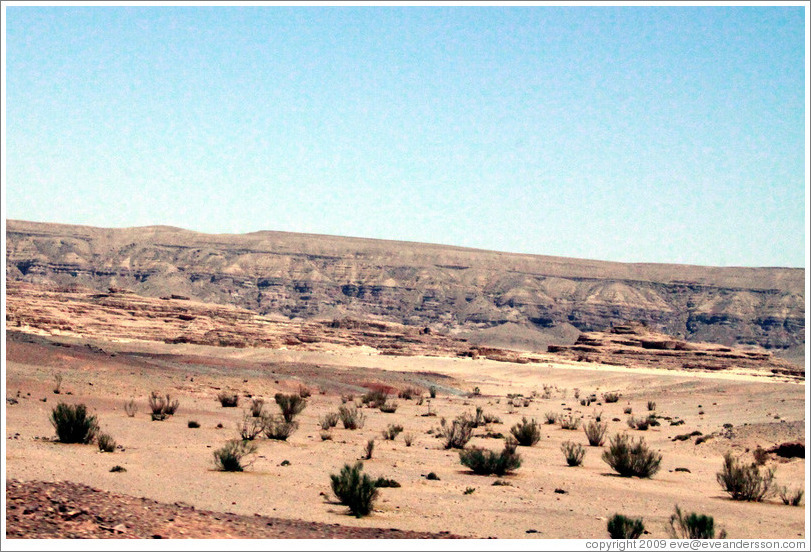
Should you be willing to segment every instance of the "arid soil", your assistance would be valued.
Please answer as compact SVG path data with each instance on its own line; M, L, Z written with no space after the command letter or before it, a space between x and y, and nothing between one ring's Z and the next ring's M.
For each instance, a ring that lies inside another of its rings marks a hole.
M667 537L668 519L676 507L709 515L734 538L804 538L804 507L784 506L777 496L760 503L732 501L715 480L727 450L750 462L756 446L767 449L786 442L805 442L805 382L734 370L688 372L640 366L617 366L539 355L539 362L499 362L479 356L393 356L370 346L319 342L317 349L233 347L25 331L24 325L6 335L6 477L17 482L7 489L7 500L22 491L26 509L58 516L77 511L89 530L107 533L123 522L130 535L192 536L196 517L184 507L170 514L156 505L162 521L131 521L142 497L168 505L180 503L230 519L225 513L339 526L328 538L359 529L414 531L479 538L606 538L606 520L615 513L643 517L648 537ZM511 427L525 417L543 422L547 412L571 414L585 423L599 414L608 424L608 437L625 431L663 453L661 470L650 479L620 478L600 459L604 447L588 447L582 428L573 431L545 423L538 445L518 448L523 463L511 476L475 476L459 462L458 451L444 449L436 435L441 423L478 408L499 420L477 428L469 445L500 450ZM304 386L312 391L295 431L286 442L259 438L258 452L245 473L215 471L212 452L239 435L236 429L251 398L264 397L269 412L278 412L273 395L297 392ZM364 472L397 480L401 488L382 488L371 516L355 519L331 495L329 475L360 459L368 440L376 440L372 458L364 461ZM86 404L120 446L112 453L101 453L95 445L67 445L56 442L47 416L58 401ZM410 386L422 389L423 400L399 398L393 414L364 406L365 425L357 431L334 427L323 441L318 419L371 388L389 388L393 394ZM768 455L766 466L775 468L777 483L793 488L804 487L805 459ZM152 390L170 394L181 402L176 414L163 421L151 421L146 399ZM7 510L8 535L48 535L48 517L39 525L16 510ZM99 511L71 486L47 487L58 482L83 485L129 498L109 500L108 510ZM649 400L662 425L643 431L628 428L626 409L647 416ZM559 447L571 439L588 449L582 467L568 467ZM242 536L240 522L205 526L219 536ZM225 390L239 394L238 408L222 408L216 395ZM46 497L61 488L76 504L63 501L66 513ZM402 424L404 432L390 442L381 433L391 424ZM311 531L294 522L284 536L301 537ZM133 398L139 409L131 418L123 405ZM190 533L172 532L169 517L183 521L179 528ZM603 402L607 391L621 394L617 403ZM580 400L593 394L598 401L585 407ZM427 397L431 385L437 387L436 399ZM55 391L57 374L63 376L58 395ZM403 442L406 432L414 438L410 447ZM702 435L676 439L699 430ZM126 472L110 472L118 464Z

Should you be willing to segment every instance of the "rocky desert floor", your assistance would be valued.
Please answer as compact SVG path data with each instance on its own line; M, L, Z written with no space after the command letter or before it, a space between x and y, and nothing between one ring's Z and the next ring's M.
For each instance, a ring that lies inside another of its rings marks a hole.
M731 538L805 538L805 507L785 506L777 496L760 503L732 501L715 480L727 450L751 462L756 446L766 449L788 442L806 442L805 382L736 372L686 372L563 361L550 355L548 362L521 364L486 359L380 355L374 348L325 345L319 350L236 348L126 340L49 337L12 332L6 335L5 473L7 480L7 536L99 536L91 532L60 535L34 529L26 519L52 509L52 523L75 511L91 520L100 500L77 503L96 492L73 484L86 485L104 494L103 531L115 538L161 534L172 537L243 537L250 533L265 538L390 537L399 530L410 537L456 535L468 538L533 539L607 538L606 521L614 513L643 518L648 538L667 538L668 520L675 508L711 515ZM469 445L500 450L512 426L524 417L542 422L542 438L535 447L518 447L523 463L516 472L500 478L475 475L459 463L458 451L444 449L435 434L441 423L479 408L501 421L477 428ZM214 470L213 452L235 437L251 398L265 398L267 411L277 413L274 394L298 392L302 386L313 392L298 419L298 429L285 442L258 438L258 453L248 470L234 474ZM600 456L605 447L589 447L584 432L544 423L546 412L569 413L585 422L598 415L608 423L608 437L623 431L644 440L663 455L661 470L650 479L617 477ZM355 519L330 493L330 475L361 458L368 440L376 440L372 458L363 461L366 474L398 480L400 488L382 488L372 515ZM120 446L114 453L101 453L95 445L66 445L55 442L49 414L58 401L86 404ZM365 425L358 430L330 429L330 439L322 440L319 418L338 409L348 394L356 401L370 388L388 388L395 394L408 386L423 389L423 400L394 398L395 413L364 407ZM766 465L774 468L778 485L806 488L806 460L770 454ZM152 391L171 394L180 404L175 416L152 422L146 399ZM249 519L289 521L284 531L276 535L227 527ZM643 431L629 429L625 409L646 417L650 400L662 425ZM559 447L570 439L588 449L582 466L569 468ZM236 408L222 407L216 396L223 390L240 394ZM138 521L131 512L148 508L152 500L153 524ZM405 431L390 442L381 435L390 424L402 425ZM134 398L138 412L130 418L123 405ZM601 401L607 391L621 394L616 404ZM698 430L704 439L673 440ZM212 512L210 525L200 521L199 512ZM585 406L579 400L594 394L598 402ZM171 530L176 515L189 523ZM54 393L56 375L63 377L59 394ZM428 387L436 386L437 398L428 398ZM405 433L414 435L411 447L404 444ZM125 472L109 471L118 464Z

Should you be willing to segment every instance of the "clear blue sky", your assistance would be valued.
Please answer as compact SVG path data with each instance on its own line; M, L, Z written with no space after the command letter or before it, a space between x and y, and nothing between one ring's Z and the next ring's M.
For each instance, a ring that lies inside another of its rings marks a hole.
M526 7L122 7L6 7L6 218L115 227L166 224L217 234L277 230L441 243L497 250L623 261L756 266L805 266L805 18L804 7Z

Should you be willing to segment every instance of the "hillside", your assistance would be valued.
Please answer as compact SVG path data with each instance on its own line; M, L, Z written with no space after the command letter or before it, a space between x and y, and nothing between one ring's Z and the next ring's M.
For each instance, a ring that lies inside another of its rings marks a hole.
M7 224L6 260L7 280L64 286L81 285L103 292L111 287L128 289L147 297L178 295L204 302L232 305L262 314L306 319L350 316L424 327L484 342L493 334L500 340L520 334L524 349L579 331L599 330L631 320L642 320L654 329L690 341L707 341L730 345L755 345L794 356L804 347L804 270L787 268L730 268L656 264L630 264L497 252L438 245L277 232L259 232L242 235L210 235L164 226L110 229L9 220Z

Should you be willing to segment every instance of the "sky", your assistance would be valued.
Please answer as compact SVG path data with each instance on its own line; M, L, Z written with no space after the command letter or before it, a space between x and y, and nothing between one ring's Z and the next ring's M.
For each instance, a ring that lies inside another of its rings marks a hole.
M5 4L4 211L5 218L111 227L170 225L214 234L273 230L427 242L514 252L629 262L656 262L724 266L806 266L806 8L799 6L412 6L56 6Z

